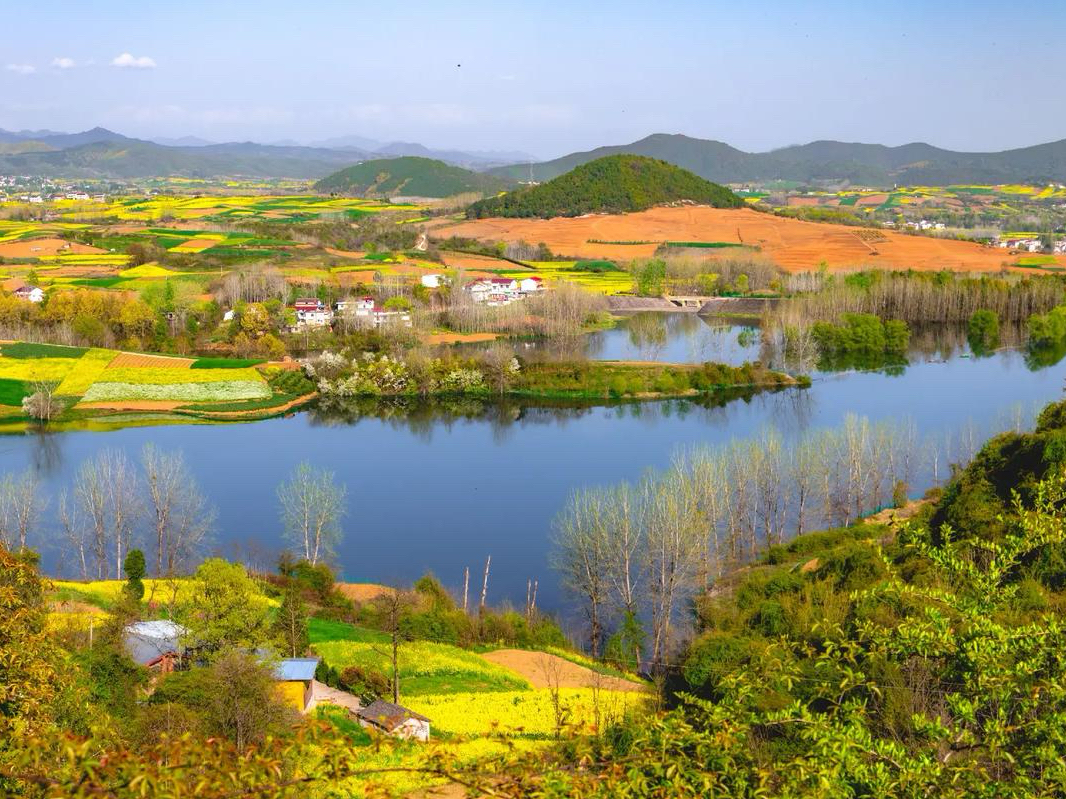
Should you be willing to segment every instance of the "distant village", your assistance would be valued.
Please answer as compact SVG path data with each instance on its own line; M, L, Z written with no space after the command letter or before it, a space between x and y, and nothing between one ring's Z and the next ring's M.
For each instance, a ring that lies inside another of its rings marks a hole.
M406 308L388 307L388 303L381 304L371 296L345 298L334 303L332 307L316 297L297 298L292 306L296 316L294 330L329 327L340 319L375 327L391 324L412 325L410 311ZM464 284L461 290L474 304L489 306L505 306L545 290L544 280L538 276L529 276L519 279L504 277L479 278ZM438 273L421 275L421 285L428 289L439 289L449 284L448 277Z

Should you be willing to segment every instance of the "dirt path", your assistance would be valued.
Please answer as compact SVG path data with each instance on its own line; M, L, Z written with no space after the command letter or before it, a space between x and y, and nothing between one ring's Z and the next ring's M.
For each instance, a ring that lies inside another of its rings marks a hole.
M328 703L354 712L359 710L362 706L358 698L350 693L330 687L314 679L312 683L312 693L315 704Z
M79 402L76 407L80 410L88 409L99 410L132 411L168 411L176 409L185 403L178 401L150 400L130 400L122 401Z
M533 688L538 689L551 687L574 688L598 687L606 690L625 691L644 691L644 686L632 681L600 674L590 669L550 653L513 649L503 649L485 653L481 656L491 662L516 672L530 683Z

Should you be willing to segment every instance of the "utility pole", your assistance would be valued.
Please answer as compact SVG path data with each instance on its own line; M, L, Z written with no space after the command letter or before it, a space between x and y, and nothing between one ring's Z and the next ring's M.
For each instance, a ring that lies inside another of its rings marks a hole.
M491 555L488 555L486 561L483 578L483 585L480 600L479 611L479 615L483 614L486 607L487 589L491 559Z
M468 612L468 600L469 578L470 573L469 566L464 568L463 607L464 614Z
M399 682L398 659L399 631L398 618L397 623L392 625L392 691L394 704L399 704Z

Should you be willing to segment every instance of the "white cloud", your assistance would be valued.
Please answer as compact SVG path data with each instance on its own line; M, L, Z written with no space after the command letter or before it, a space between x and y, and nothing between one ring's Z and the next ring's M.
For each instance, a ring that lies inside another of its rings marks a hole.
M6 70L23 75L27 75L36 72L36 68L34 66L27 64L6 64Z
M78 65L74 63L74 58L68 58L65 56L60 56L62 57L52 59L52 66L61 69L72 69Z
M111 64L116 67L123 68L146 69L151 69L156 67L156 62L151 57L145 56L135 57L129 53L123 53L112 60Z

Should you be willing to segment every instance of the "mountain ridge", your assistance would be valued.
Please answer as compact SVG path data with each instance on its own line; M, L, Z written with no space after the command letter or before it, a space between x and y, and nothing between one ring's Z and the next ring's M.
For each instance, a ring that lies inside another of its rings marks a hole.
M658 133L627 144L602 146L591 150L575 152L550 161L493 168L488 172L524 181L532 171L533 179L543 182L597 158L617 154L645 155L672 163L717 183L740 183L773 180L808 182L846 182L888 187L897 184L930 184L1042 182L1066 181L1066 139L1020 148L995 152L957 152L918 142L895 146L822 140L759 153L748 153L721 141L700 139L684 135Z

